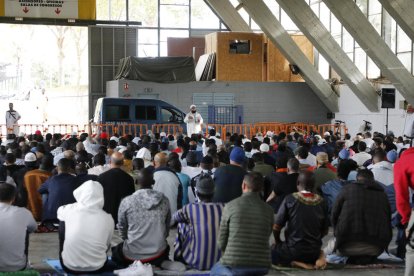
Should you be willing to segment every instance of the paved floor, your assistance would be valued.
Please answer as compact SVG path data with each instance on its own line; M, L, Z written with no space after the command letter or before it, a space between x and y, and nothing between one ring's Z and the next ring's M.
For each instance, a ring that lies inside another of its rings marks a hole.
M58 233L44 233L42 234L31 234L30 239L29 258L33 268L42 273L55 272L43 261L48 258L53 259L58 259ZM377 276L400 276L404 275L404 269L343 269L341 270L313 271L302 271L298 270L294 271L271 271L268 275L307 275L336 276L340 275ZM171 230L168 240L171 248L174 240L176 231L175 230ZM327 238L324 239L324 244L328 240L332 233L330 233Z

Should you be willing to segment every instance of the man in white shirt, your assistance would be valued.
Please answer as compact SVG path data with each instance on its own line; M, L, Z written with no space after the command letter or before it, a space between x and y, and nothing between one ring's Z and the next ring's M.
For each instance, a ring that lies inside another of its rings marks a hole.
M307 166L316 166L316 156L315 156L309 152L307 148L302 146L303 147L298 148L298 153L296 156L296 157L302 165Z
M367 148L370 149L373 147L374 141L372 138L372 136L370 132L366 132L365 134L364 132L364 138L363 142L365 142Z
M376 181L380 182L386 186L390 185L394 183L394 179L393 166L390 162L386 160L386 153L384 150L380 149L378 150L377 150L373 156L373 165L372 165L368 167L372 172Z
M187 125L187 136L191 137L192 134L197 134L201 132L201 127L203 123L203 119L200 113L197 113L195 105L191 105L190 108L190 112L185 115L184 121Z
M189 151L187 154L186 158L186 162L187 166L183 166L181 172L182 173L188 175L190 178L191 179L201 173L202 170L203 169L198 166L199 164L197 160L197 153L194 151Z
M106 158L104 154L103 153L99 153L94 156L93 161L94 167L88 169L88 174L93 175L97 175L97 176L109 170L110 168L109 166L105 165L106 163Z
M367 146L365 142L364 141L360 141L358 145L358 150L359 152L355 154L351 159L358 163L356 164L360 167L363 166L364 163L372 158L371 154L370 154L366 152Z
M6 121L7 133L13 133L17 135L19 132L19 127L17 126L15 126L21 118L20 114L16 111L13 108L13 103L9 103L9 109L10 110L6 111L6 117L5 115Z

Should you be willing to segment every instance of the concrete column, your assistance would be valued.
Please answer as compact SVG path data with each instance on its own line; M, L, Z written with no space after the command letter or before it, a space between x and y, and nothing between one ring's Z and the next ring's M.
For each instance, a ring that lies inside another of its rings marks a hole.
M409 37L414 41L414 1L410 0L378 0L382 5Z
M338 44L327 29L324 26L308 5L307 3L302 0L276 0L283 9L304 34L312 43L315 47L349 86L355 94L368 109L373 112L378 112L378 96L374 88Z
M273 14L262 0L238 0L267 36L270 41L276 45L289 62L299 67L301 75L311 88L331 112L338 112L338 98L336 94L315 68L313 64L310 62Z
M329 7L332 12L354 38L371 59L374 61L381 70L384 76L388 78L410 104L414 104L414 78L411 74L394 54L357 6L353 0L322 0Z
M223 22L231 31L238 32L252 32L249 26L240 15L238 12L228 0L204 0L210 7L219 17Z

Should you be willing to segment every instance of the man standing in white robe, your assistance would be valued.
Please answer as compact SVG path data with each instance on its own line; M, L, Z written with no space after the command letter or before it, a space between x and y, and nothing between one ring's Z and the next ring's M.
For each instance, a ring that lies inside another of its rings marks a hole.
M185 115L184 121L187 125L187 136L189 136L189 137L193 134L198 134L201 132L203 121L201 114L196 111L196 106L191 104L190 108L190 112Z
M14 125L17 125L19 120L21 119L21 117L19 113L13 109L13 103L9 103L9 109L10 110L6 111L6 117L5 115L6 121L7 133L13 133L17 135L19 131L19 127Z

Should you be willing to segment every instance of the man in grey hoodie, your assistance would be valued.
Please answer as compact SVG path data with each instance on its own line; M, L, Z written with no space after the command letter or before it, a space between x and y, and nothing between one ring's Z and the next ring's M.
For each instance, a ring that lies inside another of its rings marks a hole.
M139 259L143 263L150 263L151 265L160 266L163 261L168 260L169 250L167 239L171 218L170 207L168 199L163 193L156 191L151 188L154 183L153 174L149 169L144 169L137 174L137 180L139 188L135 193L123 199L120 205L118 213L118 226L123 242L112 248L112 260L121 266L125 267Z

